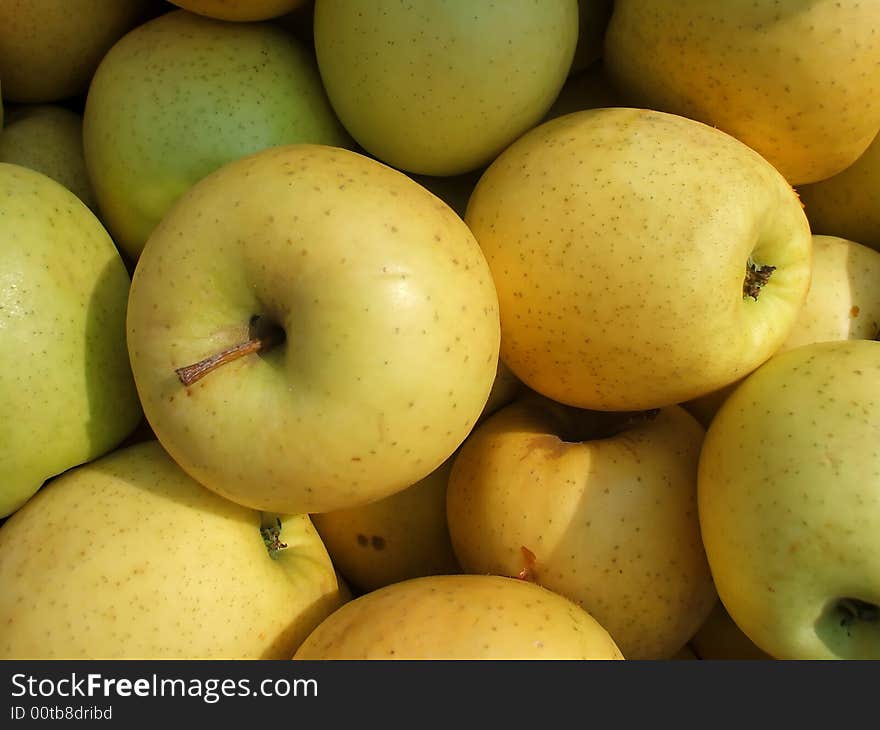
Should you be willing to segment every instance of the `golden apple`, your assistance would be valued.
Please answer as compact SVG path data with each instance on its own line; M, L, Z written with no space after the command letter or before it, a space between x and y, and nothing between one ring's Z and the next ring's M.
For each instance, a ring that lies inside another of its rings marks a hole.
M566 407L532 396L503 408L471 433L455 459L447 494L447 516L453 547L465 573L487 573L525 577L580 604L604 626L628 659L660 659L669 657L691 637L707 615L716 597L700 536L696 500L696 472L704 429L677 405L644 415L591 413Z
M302 644L294 655L294 660L369 659L433 660L480 659L538 659L620 660L624 658L606 630L588 613L570 601L533 583L505 577L482 575L454 575L417 578L389 585L350 601L325 619Z
M640 410L683 402L733 382L767 359L784 342L804 301L809 286L811 237L807 220L792 187L765 159L729 135L693 120L650 110L609 108L574 112L539 125L507 148L483 174L470 199L465 218L485 254L498 291L502 334L501 358L527 386L556 401L579 407L604 410Z

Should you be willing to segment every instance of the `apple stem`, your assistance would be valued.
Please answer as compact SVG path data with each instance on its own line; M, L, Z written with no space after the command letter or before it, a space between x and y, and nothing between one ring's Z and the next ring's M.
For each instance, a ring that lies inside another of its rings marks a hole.
M776 267L768 265L757 265L753 261L749 260L746 265L746 273L743 285L743 298L750 297L757 301L760 291L768 282L772 274Z
M284 341L284 332L279 328L273 328L267 330L264 334L250 338L246 341L233 346L193 364L176 369L175 372L183 385L188 386L196 382L209 373L228 363L241 358L270 348Z
M536 556L530 549L521 545L520 550L522 554L525 566L516 576L518 579L530 582L535 582L536 580L535 570L536 564Z

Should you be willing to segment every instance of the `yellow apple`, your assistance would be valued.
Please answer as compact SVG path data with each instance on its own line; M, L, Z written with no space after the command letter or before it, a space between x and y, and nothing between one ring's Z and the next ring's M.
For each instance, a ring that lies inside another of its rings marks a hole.
M616 0L605 38L604 63L629 104L676 113L716 126L743 141L772 163L793 184L815 182L836 174L856 161L880 129L880 33L880 5L873 2L839 2L835 0L742 0L719 2L700 0Z
M0 163L0 394L0 517L16 510L50 478L70 468L96 458L115 448L135 427L142 416L126 348L125 318L131 280L110 237L92 212L72 192L40 172L9 163Z
M427 175L457 175L486 165L506 146L541 119L557 95L569 72L578 37L578 0L507 0L493 3L453 2L405 3L398 0L316 0L314 18L315 49L323 82L337 115L356 141L370 154L399 169Z
M34 103L52 102L75 96L85 91L102 57L119 38L158 9L158 4L152 0L15 0L4 0L0 5L0 76L3 80L3 93L7 101Z
M57 105L34 105L19 107L8 116L3 133L0 137L0 162L13 163L39 171L60 183L76 195L93 211L97 211L97 206L87 172L84 159L81 116L67 108Z
M876 339L880 330L880 253L856 242L829 236L813 235L813 273L808 295L789 335L779 349L777 354L808 343L854 339ZM707 427L720 406L740 381L736 382L683 405Z
M878 135L860 157L852 164L836 175L813 184L800 186L798 190L812 228L815 233L838 236L857 241L880 251L880 135Z
M370 591L402 580L429 575L452 574L460 572L450 541L446 518L446 492L451 463L450 459L422 480L386 498L355 507L312 515L312 519L335 565L346 579L360 591Z
M748 377L724 403L710 424L700 458L698 484L699 510L703 540L718 593L732 619L756 646L777 659L880 659L880 487L880 343L866 339L807 344L774 356Z
M470 199L465 218L485 254L498 291L502 333L502 359L527 386L556 401L583 408L606 410L639 410L683 402L733 382L768 358L788 336L809 286L811 237L807 220L792 187L767 161L733 137L696 121L651 110L608 108L572 113L543 123L515 141L485 170Z
M123 449L57 477L0 528L0 659L113 659L288 658L315 626L341 603L333 566L307 515L274 517L243 508L210 492L184 474L154 440Z
M158 439L189 474L221 495L252 508L284 513L323 512L352 507L389 496L426 477L455 451L480 417L496 375L500 331L495 289L485 258L467 226L448 206L404 174L356 152L320 145L293 145L268 149L227 164L192 187L163 219L146 244L133 277L128 312L128 343L134 375L145 413Z
M447 516L453 547L465 573L487 573L525 577L580 604L607 629L627 659L657 659L669 657L691 637L709 612L716 597L700 536L696 502L696 469L704 429L681 408L674 406L643 416L593 413L565 407L542 398L528 396L492 415L468 437L455 459L447 494Z
M294 660L369 659L432 660L521 659L620 660L624 658L607 632L593 617L572 602L533 583L505 577L482 575L424 576L393 584L354 599L327 617L305 640L294 655Z

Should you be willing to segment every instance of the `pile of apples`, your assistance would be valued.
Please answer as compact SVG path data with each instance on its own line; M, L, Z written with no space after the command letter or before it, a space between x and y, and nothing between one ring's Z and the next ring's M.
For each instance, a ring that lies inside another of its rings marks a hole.
M0 658L189 658L880 659L880 6L854 0L504 0L174 0L6 0L0 8L0 492Z

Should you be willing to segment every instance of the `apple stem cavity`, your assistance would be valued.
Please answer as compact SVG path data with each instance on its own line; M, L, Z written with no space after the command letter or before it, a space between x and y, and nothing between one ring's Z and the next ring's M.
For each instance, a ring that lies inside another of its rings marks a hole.
M840 619L840 625L843 627L848 627L858 621L873 623L880 621L880 609L877 605L853 598L843 598L838 601L836 606Z
M224 365L249 355L264 351L282 343L285 338L284 330L278 326L261 324L263 319L259 316L253 316L250 323L250 336L248 340L230 347L190 365L174 370L183 386L190 386L211 372Z
M273 559L277 559L280 553L289 546L281 540L280 536L282 528L282 523L280 518L276 516L273 523L261 525L260 533L269 555Z
M746 273L743 284L743 299L750 297L757 302L760 291L768 282L776 267L768 265L759 265L749 259L746 265Z

